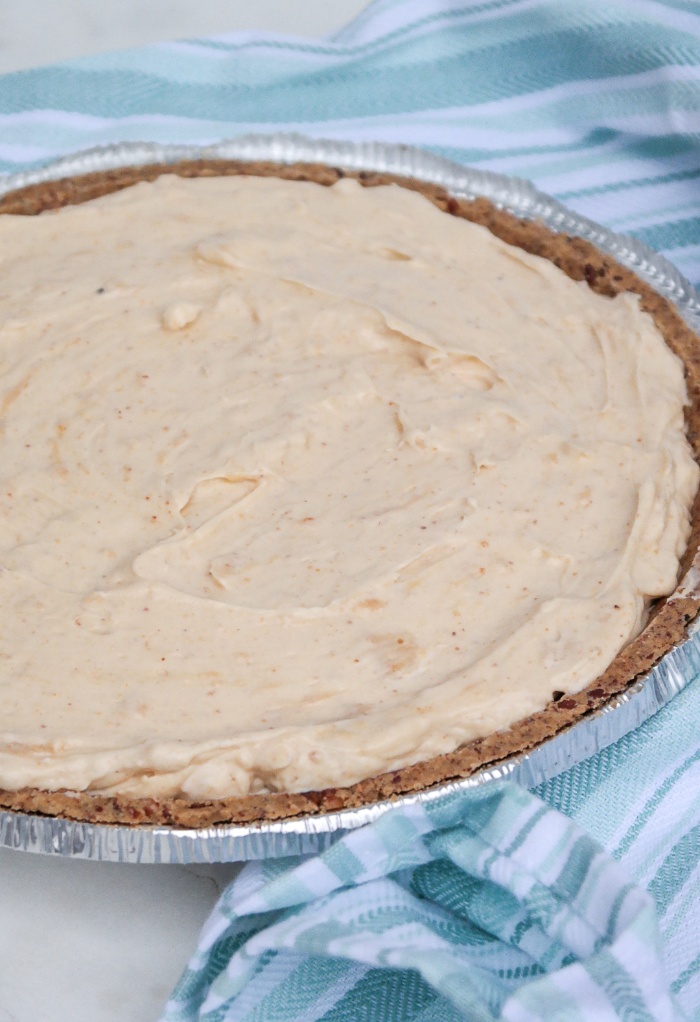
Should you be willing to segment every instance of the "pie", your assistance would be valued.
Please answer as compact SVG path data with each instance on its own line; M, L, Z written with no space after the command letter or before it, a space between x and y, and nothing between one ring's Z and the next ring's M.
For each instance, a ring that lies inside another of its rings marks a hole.
M0 585L0 806L96 822L193 826L280 819L366 805L456 779L538 745L619 694L681 639L700 602L697 586L700 376L697 338L668 301L592 245L417 181L319 166L203 161L105 172L28 187L0 201L0 237L1 404Z

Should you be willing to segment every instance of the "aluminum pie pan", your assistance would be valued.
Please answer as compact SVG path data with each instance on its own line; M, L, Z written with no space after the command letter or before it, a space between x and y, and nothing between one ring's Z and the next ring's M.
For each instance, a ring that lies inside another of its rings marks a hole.
M554 777L629 733L677 695L700 671L700 637L691 636L673 649L649 672L594 713L525 754L511 757L462 780L355 809L283 820L195 829L161 826L94 824L34 814L0 811L0 847L92 860L151 863L196 863L231 862L321 851L345 832L372 821L392 807L432 801L446 794L509 778L529 788ZM439 185L456 197L470 199L482 196L519 218L536 219L555 232L577 235L613 256L670 301L694 330L700 333L700 295L666 259L634 239L614 233L577 214L523 180L469 168L409 146L315 140L292 134L247 135L209 147L131 143L104 146L67 156L45 166L0 178L0 195L33 184L93 172L124 167L202 159L320 163L345 169L387 172Z

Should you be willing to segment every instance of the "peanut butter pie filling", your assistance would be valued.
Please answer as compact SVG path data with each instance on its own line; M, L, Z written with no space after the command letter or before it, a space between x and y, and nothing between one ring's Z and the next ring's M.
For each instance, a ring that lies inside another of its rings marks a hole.
M675 590L700 474L686 435L684 367L635 293L602 294L478 224L442 211L423 194L392 184L368 188L347 177L332 185L252 176L181 178L171 174L87 202L32 216L0 216L0 788L191 801L339 788L443 755L519 721L590 685L645 626L651 603Z

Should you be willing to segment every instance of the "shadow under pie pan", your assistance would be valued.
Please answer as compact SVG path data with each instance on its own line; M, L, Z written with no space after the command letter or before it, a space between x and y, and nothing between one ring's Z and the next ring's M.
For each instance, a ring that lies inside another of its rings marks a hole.
M136 798L72 792L0 791L0 846L87 859L129 862L225 862L322 850L343 832L372 821L392 806L431 801L446 793L510 778L530 787L552 777L622 737L652 715L688 684L700 669L700 644L693 637L700 600L700 499L696 496L692 514L692 530L675 593L655 605L643 631L627 645L600 677L578 694L554 700L543 710L505 730L471 742L450 753L346 787L295 794L280 793L196 802L178 798ZM623 291L637 292L669 345L684 362L690 404L687 410L687 437L700 461L700 297L666 260L632 239L615 234L570 211L522 181L471 169L405 146L318 141L292 135L245 136L211 147L127 144L91 150L3 180L0 184L0 213L31 214L87 200L167 172L184 176L249 174L333 183L341 176L356 176L365 187L394 182L421 192L447 213L483 224L503 240L552 261L574 280L585 280L594 291L610 296Z

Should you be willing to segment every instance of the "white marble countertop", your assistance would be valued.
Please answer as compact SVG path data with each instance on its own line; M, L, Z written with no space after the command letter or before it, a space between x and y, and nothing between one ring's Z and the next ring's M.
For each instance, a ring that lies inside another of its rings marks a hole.
M146 44L164 39L174 39L241 30L263 30L302 36L319 37L341 28L367 5L367 0L254 0L131 0L0 0L0 73L77 57L85 54Z
M222 888L238 869L235 865L181 867L95 863L0 850L0 1022L154 1022L195 945L198 933ZM159 40L239 30L263 30L318 37L341 27L367 5L365 0L219 0L49 0L2 0L0 7L0 73L114 48L139 45Z
M90 862L0 849L0 1022L154 1022L195 945L199 931L223 887L237 872L238 866L156 866Z

